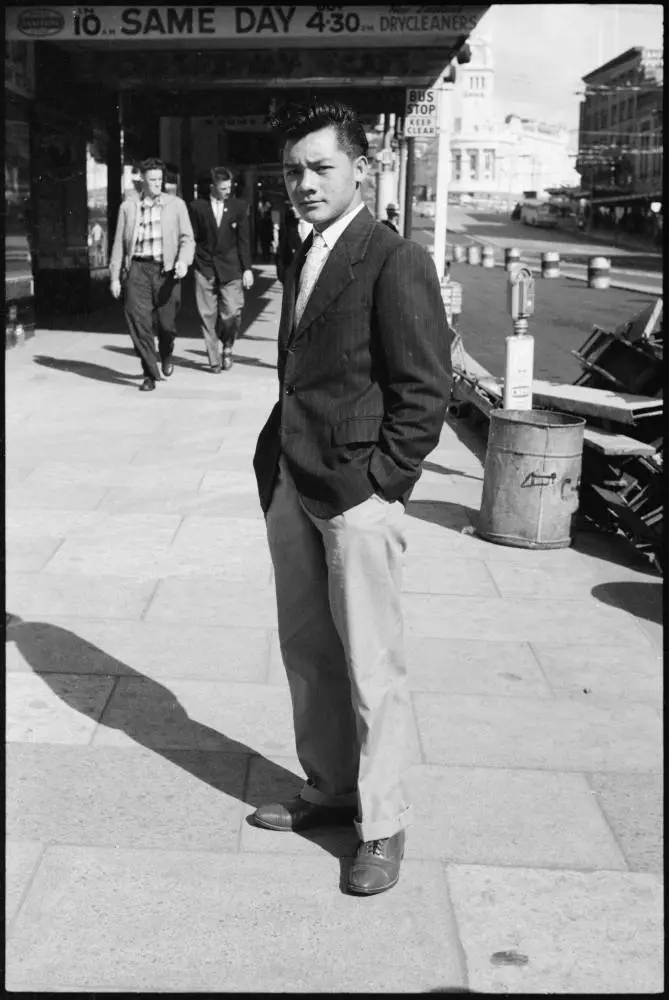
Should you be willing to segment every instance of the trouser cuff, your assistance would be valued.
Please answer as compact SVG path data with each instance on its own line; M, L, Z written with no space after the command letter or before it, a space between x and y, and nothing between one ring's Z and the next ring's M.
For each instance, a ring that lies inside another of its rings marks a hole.
M358 798L357 791L335 795L328 795L316 789L313 785L306 783L300 793L300 797L305 801L326 807L346 807L358 805Z
M368 822L363 820L362 822L354 821L355 828L361 841L368 841L381 839L391 837L410 826L413 822L414 817L413 812L413 806L409 805L397 818Z

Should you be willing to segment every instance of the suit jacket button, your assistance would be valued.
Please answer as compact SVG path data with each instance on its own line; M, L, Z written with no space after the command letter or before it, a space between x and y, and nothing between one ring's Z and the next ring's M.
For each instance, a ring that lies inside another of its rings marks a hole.
M287 385L285 388L285 393L286 395L290 395L294 394L296 388L292 385Z

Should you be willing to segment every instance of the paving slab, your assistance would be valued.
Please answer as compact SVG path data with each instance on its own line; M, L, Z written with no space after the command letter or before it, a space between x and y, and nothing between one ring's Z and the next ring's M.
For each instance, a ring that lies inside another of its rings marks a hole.
M446 638L476 639L483 635L494 637L497 641L561 643L567 636L571 643L594 644L605 635L607 643L635 647L648 645L650 641L634 618L619 610L607 607L593 600L561 601L541 599L499 598L449 595L405 594L403 603L407 633Z
M248 755L176 750L164 751L135 745L131 748L12 744L8 749L6 830L10 838L51 843L104 846L113 848L176 849L187 851L236 851L241 820L252 808L244 801Z
M406 862L400 883L392 893L367 899L350 898L339 891L340 863L330 855L301 859L299 879L291 857L50 847L46 853L8 944L6 978L9 990L66 987L78 991L114 988L118 991L182 992L411 992L464 985L464 972L441 866L434 862ZM401 933L402 948L397 948L397 935L388 933L389 926Z
M409 548L405 556L402 578L402 591L409 592L451 595L455 594L497 598L499 593L486 565L482 560L455 558L448 561L446 567L442 556L429 557L422 553L415 553Z
M223 620L218 626L124 621L92 620L53 616L49 621L27 621L22 626L11 628L6 649L6 670L114 676L144 676L150 679L185 678L192 680L227 681L259 683L265 680L269 663L271 630L227 626Z
M281 753L291 753L294 748L291 701L288 692L276 687L244 683L195 681L173 678L164 684L142 677L120 677L94 737L93 745L128 746L135 742L148 746L240 753L275 751Z
M627 869L626 861L582 774L516 769L468 767L443 767L424 765L412 767L409 781L416 814L415 823L410 832L412 854L422 858L464 863L534 867L603 869Z
M99 511L121 514L136 512L161 514L176 513L183 515L194 514L200 517L210 517L221 518L226 517L263 519L263 515L256 491L233 492L220 495L214 492L201 493L194 490L178 490L166 492L160 489L119 487L101 491L103 495L98 507Z
M455 765L532 768L547 770L645 772L661 771L661 724L658 712L653 706L641 703L610 703L522 698L472 696L414 692L413 699L425 763Z
M527 995L652 994L663 991L663 890L659 876L624 872L560 872L464 865L448 866L448 880L467 963L469 985L475 992L520 993Z
M143 466L104 463L100 465L82 462L65 462L49 461L43 463L26 478L25 484L40 485L50 489L52 485L81 483L96 486L142 486L170 488L198 489L203 477L203 471L196 469L185 469L177 467Z
M660 653L651 647L641 644L634 648L601 644L575 645L571 643L557 645L538 642L532 644L532 648L552 689L556 695L586 700L606 698L620 699L626 701L646 701L659 704L662 696L663 666Z
M200 621L214 625L224 619L240 626L277 629L276 599L273 587L259 588L247 581L230 581L219 577L202 575L162 580L158 583L155 596L145 617L149 621L173 621L177 620Z
M25 485L24 480L35 468L35 464L22 471L19 480L12 483L13 476L6 474L7 489L5 495L6 511L45 509L50 508L71 511L93 511L100 505L107 491L102 487L76 486L52 487L45 488L41 485Z
M44 568L62 544L62 539L46 538L28 538L8 539L5 548L5 572L9 574L17 572L38 572Z
M6 596L6 607L9 612L24 617L37 617L50 614L89 618L140 619L145 611L156 586L156 581L121 577L84 577L73 575L33 573L14 573L7 579Z
M661 774L600 774L589 774L588 779L619 843L629 866L632 871L661 873L663 869L663 778Z
M48 679L34 674L11 672L6 677L6 741L11 742L31 742L77 744L88 744L91 740L95 727L114 686L113 678L54 674L48 675Z
M23 897L28 888L31 879L38 865L45 846L41 841L25 841L12 839L11 835L5 841L5 919L7 924L12 920L18 911Z

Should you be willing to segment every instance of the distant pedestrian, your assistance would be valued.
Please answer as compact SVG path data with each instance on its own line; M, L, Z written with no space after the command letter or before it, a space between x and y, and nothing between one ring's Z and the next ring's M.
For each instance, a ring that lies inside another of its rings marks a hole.
M383 224L397 233L399 232L397 224L399 217L398 211L394 204L391 203L386 206L386 219L382 220Z
M258 236L263 262L270 262L272 244L274 239L274 225L272 215L272 204L268 197L264 197L261 201L258 210Z
M302 244L312 230L312 225L299 218L292 204L285 211L280 224L276 261L277 279L283 283L285 274Z
M151 392L160 378L159 359L163 376L168 377L174 372L173 355L176 332L176 319L181 303L181 282L193 260L194 246L193 232L186 205L181 198L163 191L165 168L161 159L149 158L140 163L142 192L124 199L120 208L110 262L110 290L114 298L119 298L122 290L121 273L124 273L126 322L145 377L140 389ZM157 332L160 357L156 353L154 337Z
M386 891L397 883L412 809L406 780L411 712L402 639L401 568L406 542L405 507L425 459L440 438L449 388L451 338L434 264L424 249L377 222L363 203L362 188L368 172L368 142L362 125L350 107L332 101L294 110L282 127L284 180L295 209L314 228L285 274L278 352L279 399L259 437L254 464L274 570L280 646L291 693L297 753L308 780L296 799L259 805L254 815L256 825L277 831L300 831L354 821L360 842L347 877L347 891L365 896Z
M196 246L195 253L195 296L201 323L201 328L212 372L217 374L232 367L232 348L240 333L244 303L244 291L251 288L254 281L250 248L249 206L245 201L231 196L233 173L225 167L213 167L208 198L195 198L190 207Z

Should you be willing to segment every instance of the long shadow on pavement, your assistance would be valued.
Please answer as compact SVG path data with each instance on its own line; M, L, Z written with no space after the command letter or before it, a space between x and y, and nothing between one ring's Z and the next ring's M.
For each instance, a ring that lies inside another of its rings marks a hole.
M591 591L592 595L600 601L608 605L624 609L635 616L658 624L662 623L663 614L662 599L663 585L659 582L655 583L635 581L619 581L599 584L593 587Z
M6 641L15 641L25 660L62 701L81 714L104 726L122 731L134 742L149 749L218 791L254 807L273 799L288 799L300 792L303 783L296 775L265 757L247 745L190 718L174 694L165 686L133 669L69 630L44 622L25 622L19 615L6 614ZM357 842L354 831L352 827L298 834L340 860L340 875L343 881ZM242 789L233 773L228 775L220 763L222 754L244 755L248 761L255 759L262 786L276 791L269 796L250 792L248 774ZM108 677L116 681L106 707L101 713L90 704L90 695L76 684L76 676ZM126 699L118 700L116 713L109 713L109 705L122 680L128 688ZM86 674L73 674L67 672L67 663L87 664ZM150 720L143 709L147 703L151 706ZM174 743L179 747L155 745L158 743ZM201 750L197 748L214 745L215 750Z
M195 363L182 358L178 355L174 355L173 362L176 368L180 367L192 369L198 371L209 370L209 366ZM103 349L116 353L136 358L135 352L133 348L123 347L112 345L105 345Z
M119 372L107 367L90 362L79 361L75 359L58 358L42 355L36 355L33 360L37 365L57 370L70 372L87 378L125 386L135 387L135 383L131 379L141 377Z

